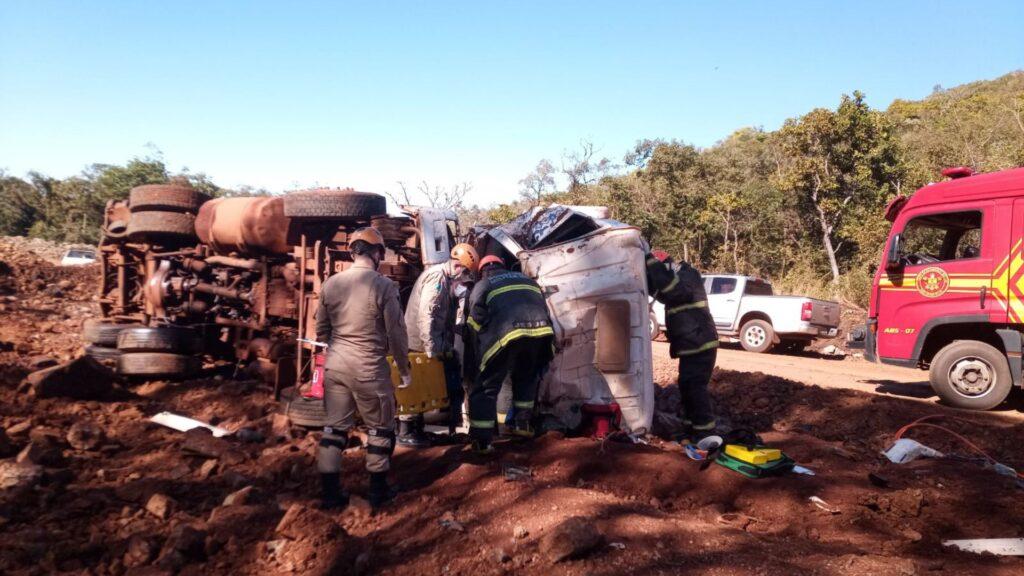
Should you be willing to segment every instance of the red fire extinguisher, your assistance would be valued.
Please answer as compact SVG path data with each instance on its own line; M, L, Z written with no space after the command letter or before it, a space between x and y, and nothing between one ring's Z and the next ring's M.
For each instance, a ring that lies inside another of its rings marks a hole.
M305 339L300 339L300 341L310 344L316 349L321 349L321 351L315 352L313 356L313 367L310 387L302 393L303 397L309 399L323 399L324 395L324 378L327 344Z

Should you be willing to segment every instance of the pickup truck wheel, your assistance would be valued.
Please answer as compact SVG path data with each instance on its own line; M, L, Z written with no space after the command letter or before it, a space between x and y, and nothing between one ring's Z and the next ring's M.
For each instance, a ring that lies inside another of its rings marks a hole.
M657 319L656 314L652 311L649 316L650 330L650 334L652 341L657 340L661 333L661 327Z
M968 340L960 340L952 343L941 349L932 360L929 373L929 377L932 388L943 401L955 407L978 410L987 410L995 407L1002 403L1010 393L1012 386L1012 379L1008 363L1004 355L996 348L983 342Z
M332 189L291 192L284 196L284 215L291 218L326 220L369 220L373 216L386 214L386 197L374 193L362 192L346 189L338 190Z
M772 347L774 342L774 331L770 323L764 320L755 319L747 322L742 326L740 333L740 343L744 349L751 352L762 353L769 351Z

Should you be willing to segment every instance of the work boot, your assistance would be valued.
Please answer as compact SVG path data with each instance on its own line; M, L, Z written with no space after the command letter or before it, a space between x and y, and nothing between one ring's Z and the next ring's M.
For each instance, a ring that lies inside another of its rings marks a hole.
M370 474L370 486L368 494L368 500L373 511L377 510L391 501L397 496L397 491L387 483L387 472L374 472Z
M494 447L489 441L478 439L474 439L471 444L471 449L473 454L481 456L487 456L494 453Z
M432 446L431 438L424 432L424 422L422 414L409 419L399 419L399 432L397 438L397 443L404 446L415 448L422 448Z
M335 510L347 507L349 500L349 495L343 488L341 484L341 473L321 473L321 501L318 506L322 510Z
M510 433L513 435L526 438L532 438L536 435L532 423L533 416L531 412L525 411L520 412L516 412L510 426Z

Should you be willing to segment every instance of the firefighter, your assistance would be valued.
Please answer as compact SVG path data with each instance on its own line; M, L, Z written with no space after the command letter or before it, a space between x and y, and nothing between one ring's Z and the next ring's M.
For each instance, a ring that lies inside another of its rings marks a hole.
M506 377L511 376L513 408L506 423L514 435L533 437L532 420L538 384L552 357L554 333L546 304L539 285L522 273L509 271L499 256L489 255L480 260L481 278L472 291L468 303L469 310L465 360L467 376L473 383L469 392L470 435L475 453L486 454L493 452L492 442L496 425L498 394Z
M411 384L406 329L396 284L376 271L385 251L382 235L374 228L359 228L349 238L349 249L353 257L353 266L325 280L321 289L316 324L317 341L329 343L325 366L325 400L327 415L323 435L319 444L317 464L322 483L322 508L344 508L349 499L341 484L342 454L357 411L368 428L366 467L370 474L369 502L375 510L395 497L395 491L388 485L387 476L394 447L395 396L387 357L389 349L394 358L403 388Z
M678 380L683 410L683 422L688 436L693 442L712 434L717 426L708 390L708 386L715 365L719 343L717 332L708 306L706 293L700 273L686 262L674 266L667 252L657 250L646 256L646 276L650 295L665 305L666 323L666 333L669 340L671 358L679 358L679 376Z
M449 401L449 438L453 438L457 427L461 422L464 394L459 360L455 352L455 335L458 300L456 293L457 285L464 275L475 273L479 258L474 248L468 244L458 244L451 251L449 260L429 267L422 272L415 282L406 308L405 319L408 332L410 350L424 353L430 358L439 358L443 363L447 394ZM398 442L403 445L418 447L430 445L429 437L423 431L423 414L400 416Z

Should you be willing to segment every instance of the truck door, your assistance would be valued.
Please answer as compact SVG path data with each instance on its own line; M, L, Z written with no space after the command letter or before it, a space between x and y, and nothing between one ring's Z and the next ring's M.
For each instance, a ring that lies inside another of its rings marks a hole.
M1002 322L1017 324L1024 323L1024 259L1024 203L1024 199L1013 200L1012 220L1008 242L1008 253L1005 259L1005 266L997 271L993 280L993 288L1001 292L1005 299L1006 317Z
M727 330L731 328L736 321L736 317L739 308L741 289L739 285L741 281L735 277L721 276L711 276L709 287L707 291L710 311L717 328Z
M910 362L918 360L918 338L929 321L957 317L973 317L971 321L984 321L1001 317L1001 306L992 290L992 276L999 257L1005 254L1006 249L999 237L994 206L990 204L952 210L937 208L925 208L900 215L894 227L902 239L900 266L883 270L879 279L877 349L879 357Z

